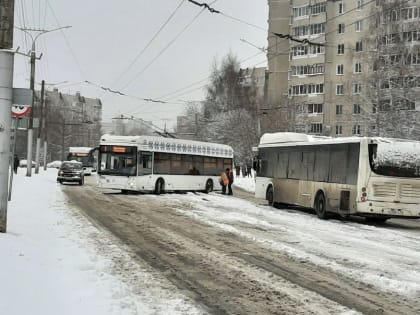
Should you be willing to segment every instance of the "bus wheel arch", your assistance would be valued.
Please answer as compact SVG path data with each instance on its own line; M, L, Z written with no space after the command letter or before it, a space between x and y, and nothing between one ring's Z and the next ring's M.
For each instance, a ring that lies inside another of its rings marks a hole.
M324 191L322 190L318 190L315 196L314 203L314 208L318 217L321 219L327 219L326 199L326 196Z
M205 193L209 193L213 191L214 186L213 181L212 179L207 179L205 186Z
M268 202L269 206L274 206L274 189L272 184L271 184L269 185L268 186L266 192L266 199Z
M165 183L163 178L158 178L155 184L155 193L156 195L160 195L160 194L164 193L164 187Z

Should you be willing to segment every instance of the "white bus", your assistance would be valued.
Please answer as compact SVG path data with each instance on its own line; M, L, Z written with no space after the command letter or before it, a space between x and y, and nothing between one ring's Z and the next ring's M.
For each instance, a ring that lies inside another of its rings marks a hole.
M95 166L93 152L94 152L94 148L88 147L69 147L69 153L67 157L68 162L69 161L74 161L74 160L82 163L85 176L86 175L91 175L91 173L96 171L96 167Z
M258 155L254 165L257 172L255 196L261 198L265 198L271 206L275 203L314 208L319 218L326 218L329 213L336 213L345 217L352 215L362 216L372 221L385 221L390 218L420 218L420 142L385 138L367 138L357 137L339 138L321 137L292 133L275 133L262 135L258 148Z
M125 136L103 135L100 140L99 155L98 184L99 188L120 190L124 192L132 191L141 192L152 192L158 194L168 191L200 191L209 192L222 189L219 182L221 172L227 168L232 168L233 149L227 145L153 136Z

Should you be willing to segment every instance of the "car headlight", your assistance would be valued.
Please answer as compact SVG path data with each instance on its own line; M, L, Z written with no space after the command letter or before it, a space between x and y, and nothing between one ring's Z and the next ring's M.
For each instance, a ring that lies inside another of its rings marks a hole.
M60 171L59 170L58 175L62 176L60 175L63 175L63 173L64 172Z

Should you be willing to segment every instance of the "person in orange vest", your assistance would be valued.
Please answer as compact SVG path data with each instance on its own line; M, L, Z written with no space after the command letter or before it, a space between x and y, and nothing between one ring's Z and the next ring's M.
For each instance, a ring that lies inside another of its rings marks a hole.
M222 187L222 194L226 194L226 187L229 183L229 180L227 174L224 172L222 172L220 178L220 183Z

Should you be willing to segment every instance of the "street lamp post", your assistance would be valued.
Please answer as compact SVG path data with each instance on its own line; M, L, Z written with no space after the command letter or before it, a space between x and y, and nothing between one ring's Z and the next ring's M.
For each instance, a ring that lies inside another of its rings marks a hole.
M20 30L24 32L29 35L32 41L32 45L30 57L31 71L30 84L30 88L33 92L32 104L32 108L30 113L28 129L27 154L27 172L26 176L31 176L32 168L32 152L33 130L34 106L34 101L35 93L34 89L35 81L35 60L41 58L42 54L37 58L35 50L35 42L41 35L55 31L68 28L72 26L65 26L57 28L50 30L36 29L26 28L22 28L16 27ZM38 32L34 38L31 32ZM40 142L40 138L37 138L37 146L39 145L38 142Z

